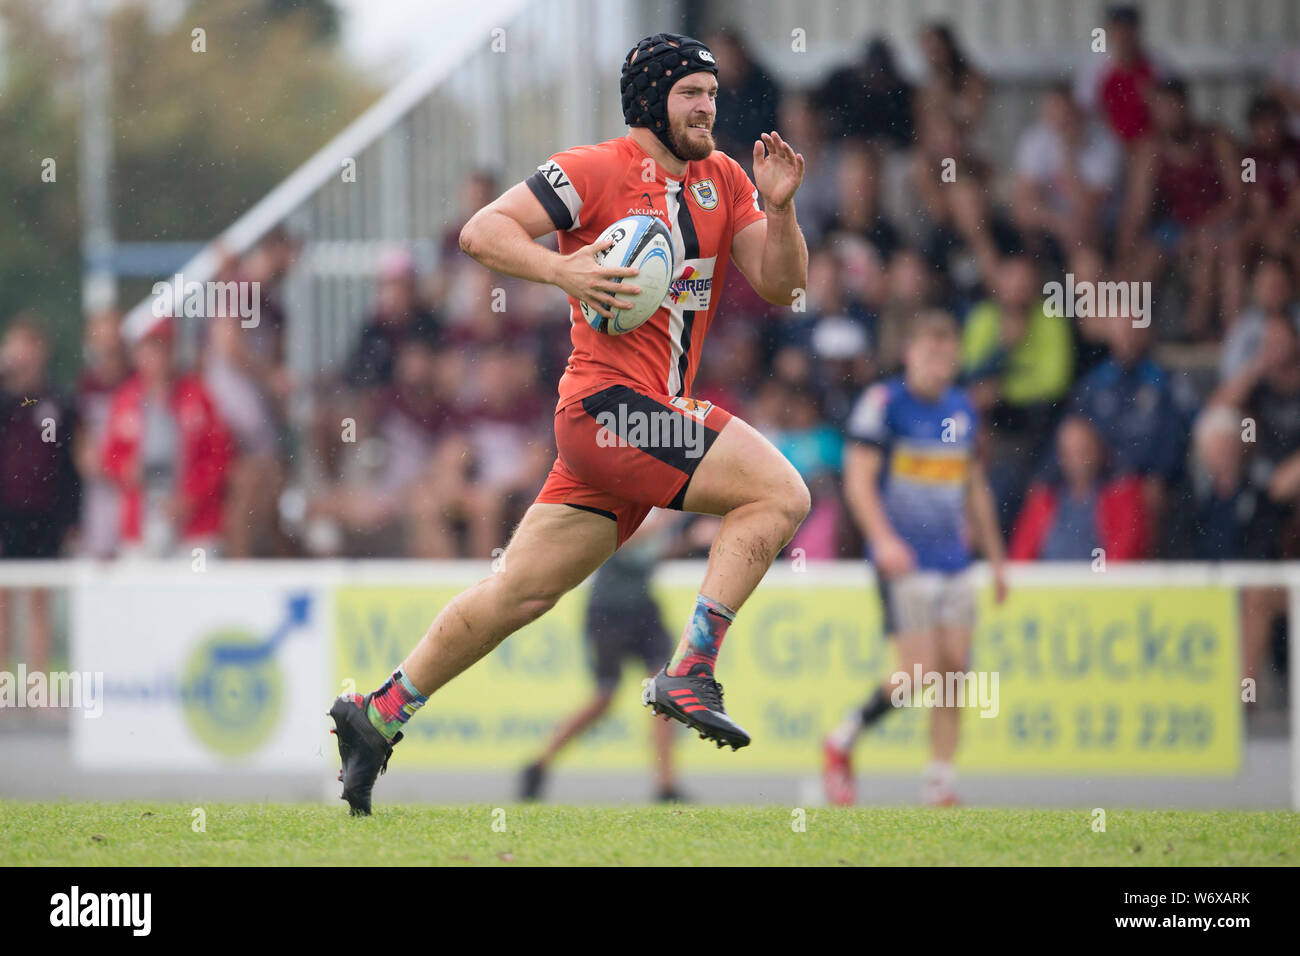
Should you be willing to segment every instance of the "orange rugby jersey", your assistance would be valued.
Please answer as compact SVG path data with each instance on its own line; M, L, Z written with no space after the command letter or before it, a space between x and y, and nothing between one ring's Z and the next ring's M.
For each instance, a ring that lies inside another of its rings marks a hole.
M575 298L569 297L572 351L559 385L559 409L611 384L627 384L646 392L689 397L709 326L716 309L735 233L763 218L754 184L736 161L716 150L703 160L689 162L684 178L673 177L627 136L595 145L575 147L553 155L526 182L557 228L559 252L565 256L592 242L611 224L632 214L657 216L670 230L674 252L674 280L661 306L643 326L617 337L597 332L588 325Z

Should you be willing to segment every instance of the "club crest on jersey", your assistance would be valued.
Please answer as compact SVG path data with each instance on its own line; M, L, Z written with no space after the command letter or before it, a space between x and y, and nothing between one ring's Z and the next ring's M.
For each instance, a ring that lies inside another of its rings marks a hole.
M678 276L670 285L665 300L668 305L690 311L705 311L710 306L714 259L705 259L689 260L682 264L682 268Z
M690 193L698 205L706 211L716 208L718 201L718 195L711 179L706 179L689 185Z

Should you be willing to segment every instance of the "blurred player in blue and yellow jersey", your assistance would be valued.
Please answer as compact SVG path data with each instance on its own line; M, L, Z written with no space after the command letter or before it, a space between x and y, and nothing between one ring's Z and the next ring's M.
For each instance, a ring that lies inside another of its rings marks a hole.
M902 375L869 387L856 403L847 425L849 442L844 461L845 492L853 517L863 534L879 581L886 633L896 641L900 669L862 706L854 709L826 740L824 781L830 801L845 804L855 801L850 752L862 730L898 706L916 674L953 674L967 671L976 602L969 574L974 543L992 565L997 601L1004 599L1003 549L993 498L976 453L978 419L967 393L955 385L959 358L958 326L950 313L934 310L919 314L909 330ZM930 805L955 804L952 763L957 744L960 710L942 695L931 722L932 761L927 770L921 798Z

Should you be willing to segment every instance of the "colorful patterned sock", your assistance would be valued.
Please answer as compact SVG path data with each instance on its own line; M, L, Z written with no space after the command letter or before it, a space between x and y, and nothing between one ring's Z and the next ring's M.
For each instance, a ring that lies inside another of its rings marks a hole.
M399 667L390 677L371 697L367 715L373 726L391 740L415 712L427 702L427 697L420 694Z
M720 646L730 624L734 621L735 612L724 605L701 594L697 598L696 606L675 652L667 668L668 676L686 676L702 665L712 675Z

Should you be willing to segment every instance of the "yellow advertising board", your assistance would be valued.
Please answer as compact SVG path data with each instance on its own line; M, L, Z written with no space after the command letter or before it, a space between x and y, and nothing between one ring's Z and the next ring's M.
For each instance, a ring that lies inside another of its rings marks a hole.
M983 596L971 668L984 676L986 697L965 708L959 766L974 771L1231 775L1240 767L1242 735L1236 593L1227 587L1019 587L1000 609ZM764 583L744 607L723 646L719 669L729 713L752 733L754 745L738 752L720 751L691 737L678 747L684 767L710 770L813 772L819 767L821 739L831 727L893 669L892 650L882 635L880 607L868 585L821 585L811 573L798 585ZM435 695L410 723L400 752L403 765L498 768L520 766L538 750L562 716L580 706L593 691L581 629L587 592L580 589ZM335 591L335 662L339 681L351 680L363 692L378 686L425 631L434 616L459 588L344 587ZM646 766L652 717L640 704L640 665L630 661L610 717L562 757L564 766L587 769L632 769ZM927 758L928 710L916 705L891 715L862 738L857 766L901 770L920 768ZM696 593L689 587L661 587L657 591L670 634L679 634Z

